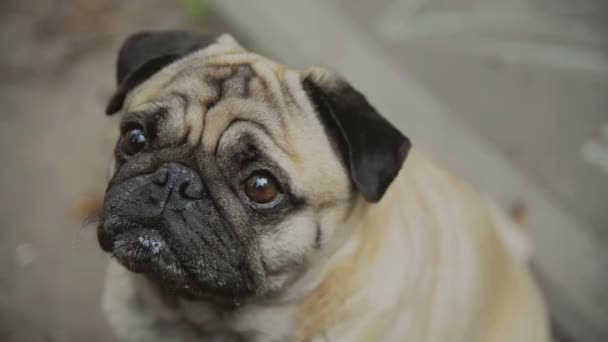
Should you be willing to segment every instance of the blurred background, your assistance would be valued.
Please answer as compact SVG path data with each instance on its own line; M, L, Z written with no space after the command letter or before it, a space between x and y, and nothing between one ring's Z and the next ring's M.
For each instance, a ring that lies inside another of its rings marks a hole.
M608 36L608 2L601 0L400 0L219 1L185 0L172 2L157 0L4 0L0 2L0 158L0 322L0 341L112 341L111 336L98 307L107 259L97 246L95 225L84 225L81 216L90 200L102 191L115 137L115 122L102 114L114 86L114 64L119 43L132 31L147 29L182 28L232 33L248 48L294 66L321 64L340 71L418 145L508 208L523 207L535 239L536 253L533 266L551 309L558 341L608 341Z

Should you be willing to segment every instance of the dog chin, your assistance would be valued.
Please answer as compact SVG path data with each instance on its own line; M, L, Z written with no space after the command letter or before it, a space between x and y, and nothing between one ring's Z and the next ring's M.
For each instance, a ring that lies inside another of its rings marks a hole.
M164 290L174 294L179 294L191 297L197 297L202 295L204 291L198 288L195 281L193 281L165 240L157 231L148 229L138 228L133 228L128 231L121 233L114 237L112 245L108 251L115 258L126 268L135 273L141 273L145 275Z

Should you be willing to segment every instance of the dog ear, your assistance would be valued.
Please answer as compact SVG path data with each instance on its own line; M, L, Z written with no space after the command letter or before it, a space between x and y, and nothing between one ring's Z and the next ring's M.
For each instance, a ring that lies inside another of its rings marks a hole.
M324 126L337 145L341 155L349 170L351 179L357 189L367 201L378 202L400 170L411 146L410 141L390 123L376 111L363 95L355 89L346 81L336 74L316 68L305 73L302 81L304 89L313 103Z
M152 32L140 32L132 35L123 42L118 55L116 75L118 85L106 108L106 114L110 115L115 113L121 109L128 92L171 63L197 50L207 47L215 42L215 37L183 31L162 31Z

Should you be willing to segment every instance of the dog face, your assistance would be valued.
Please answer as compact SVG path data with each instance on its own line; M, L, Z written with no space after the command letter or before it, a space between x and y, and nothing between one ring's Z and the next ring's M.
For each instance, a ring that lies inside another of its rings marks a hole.
M217 300L269 296L285 288L312 266L310 260L327 252L355 201L378 202L400 168L410 146L409 141L374 110L363 96L337 75L320 69L299 72L247 51L226 34L216 39L183 32L136 33L123 44L118 59L118 87L107 108L107 114L121 112L121 136L116 145L113 172L107 188L98 231L100 245L130 270L143 273L171 294Z

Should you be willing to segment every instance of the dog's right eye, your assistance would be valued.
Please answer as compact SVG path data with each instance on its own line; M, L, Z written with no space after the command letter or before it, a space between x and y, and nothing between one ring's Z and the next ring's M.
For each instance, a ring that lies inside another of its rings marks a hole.
M130 125L124 132L121 138L120 144L120 148L122 152L128 155L133 155L141 151L145 147L146 143L146 137L142 126L136 125Z

